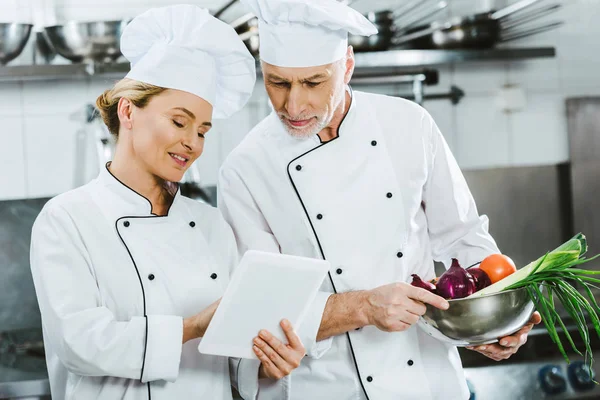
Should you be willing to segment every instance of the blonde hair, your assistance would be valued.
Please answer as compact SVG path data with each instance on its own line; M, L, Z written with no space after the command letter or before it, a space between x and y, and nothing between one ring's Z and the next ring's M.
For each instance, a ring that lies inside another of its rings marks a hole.
M118 136L119 132L120 122L118 114L118 103L121 98L127 98L137 107L144 108L153 97L168 89L157 86L126 78L119 81L111 88L103 92L96 100L96 106L99 111L102 118L108 129L113 135Z

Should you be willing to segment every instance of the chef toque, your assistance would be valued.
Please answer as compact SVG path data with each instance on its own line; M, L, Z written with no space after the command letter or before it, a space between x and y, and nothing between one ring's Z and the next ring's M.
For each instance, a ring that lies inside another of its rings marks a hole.
M259 23L260 55L261 59L270 64L282 67L307 67L327 64L340 60L345 56L348 45L348 33L364 36L369 36L378 32L376 27L363 15L345 4L332 0L242 0L258 18Z
M246 104L252 93L256 78L255 60L232 27L210 15L207 10L193 5L176 5L150 9L132 20L125 28L121 37L121 51L131 64L131 69L126 77L132 79L165 88L185 91L200 97L213 105L213 118L226 118L240 110Z

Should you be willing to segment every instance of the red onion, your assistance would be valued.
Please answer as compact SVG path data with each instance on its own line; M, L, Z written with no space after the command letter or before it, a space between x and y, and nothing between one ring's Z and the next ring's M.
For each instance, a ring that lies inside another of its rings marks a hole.
M471 274L461 267L457 259L452 259L452 265L439 279L436 289L438 295L447 299L458 299L466 297L474 293L475 291L475 280Z
M478 291L486 287L491 285L491 281L489 277L486 272L482 270L478 267L468 268L468 273L469 273L474 277L475 281L476 291Z
M433 284L429 282L423 281L418 275L414 274L412 274L413 280L411 283L412 286L418 287L429 291L433 293L436 293L436 286Z

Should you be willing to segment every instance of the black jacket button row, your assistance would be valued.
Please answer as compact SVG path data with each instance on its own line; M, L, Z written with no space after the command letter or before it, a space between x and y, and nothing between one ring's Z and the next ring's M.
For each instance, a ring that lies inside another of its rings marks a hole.
M196 225L197 224L193 221L192 220L189 224L190 227L194 228Z
M213 273L210 275L211 279L215 280L213 279L217 279L217 275L216 273Z
M129 227L130 226L130 222L128 221L124 221L123 225L126 227Z
M155 279L155 275L153 274L149 274L148 277L148 279L152 281L153 280Z
M373 380L372 376L369 376L366 378L368 382L372 382Z
M403 257L403 253L402 252L398 252L397 254L397 258L402 258Z

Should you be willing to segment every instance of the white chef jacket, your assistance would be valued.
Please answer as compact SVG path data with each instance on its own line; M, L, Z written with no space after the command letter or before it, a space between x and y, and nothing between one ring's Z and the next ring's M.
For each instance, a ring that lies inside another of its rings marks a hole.
M200 338L182 344L183 319L198 313L222 296L229 279L230 271L237 262L237 251L232 231L215 208L184 197L178 191L166 217L152 215L150 202L117 180L107 169L103 169L98 178L86 185L58 196L48 202L34 223L31 248L31 267L42 318L45 347L52 397L57 400L128 399L172 400L177 399L232 399L227 358L200 354L197 349Z
M499 250L488 232L488 219L478 214L474 201L461 172L436 124L423 108L408 100L354 91L349 110L339 129L338 137L323 144L319 138L297 139L286 133L275 112L256 126L230 155L221 168L219 182L219 207L234 230L240 251L256 249L330 260L332 268L320 295L370 289L394 282L410 282L412 273L428 280L434 276L434 259L449 265L451 258L457 258L467 266ZM277 382L261 382L257 397L262 400L349 399L391 400L402 399L467 400L469 393L457 348L434 339L415 326L404 332L386 333L371 325L318 343L292 375ZM250 386L256 365L243 359L236 378L249 383L241 393L246 398L254 398L257 389ZM321 319L323 309L322 296L312 308L312 321Z

